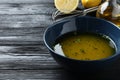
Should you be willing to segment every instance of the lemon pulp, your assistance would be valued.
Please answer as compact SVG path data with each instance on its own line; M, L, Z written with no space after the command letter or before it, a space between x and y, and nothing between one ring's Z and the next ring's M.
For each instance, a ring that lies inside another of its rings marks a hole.
M67 14L67 13L71 13L73 11L77 8L79 4L79 0L54 0L55 6L59 11Z

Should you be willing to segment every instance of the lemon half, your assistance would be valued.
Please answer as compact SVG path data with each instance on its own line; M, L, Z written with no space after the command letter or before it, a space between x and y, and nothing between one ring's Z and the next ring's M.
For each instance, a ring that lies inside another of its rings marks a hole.
M73 11L77 8L79 4L79 0L54 0L55 6L60 12L64 13L68 14L66 13L71 13Z
M103 1L101 0L81 0L82 4L85 8L89 8L97 6Z

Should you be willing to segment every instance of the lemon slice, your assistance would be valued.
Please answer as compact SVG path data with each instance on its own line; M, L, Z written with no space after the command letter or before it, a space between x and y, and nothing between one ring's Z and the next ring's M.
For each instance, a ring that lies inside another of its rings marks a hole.
M82 4L85 8L89 8L97 6L101 3L102 0L81 0Z
M55 6L59 11L67 14L67 13L71 13L73 11L77 8L79 4L79 0L54 0Z

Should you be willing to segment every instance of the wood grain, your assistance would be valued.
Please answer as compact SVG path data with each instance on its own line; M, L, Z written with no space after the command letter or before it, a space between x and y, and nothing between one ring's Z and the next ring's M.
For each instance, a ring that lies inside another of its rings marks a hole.
M49 54L45 54L43 53L42 55L42 53L38 56L29 56L31 55L25 56L18 56L17 54L17 56L9 54L6 55L2 54L1 53L0 62L0 69L8 70L12 69L13 70L22 70L20 69L25 70L41 70L56 69L60 69L61 68L60 65L57 64Z
M51 20L51 15L55 10L53 3L53 0L2 0L4 1L0 1L0 56L0 69L40 69L45 68L43 69L54 68L59 67L55 61L53 60L45 46L43 42L43 34L45 30L49 25L53 23L52 18Z
M32 56L30 55L34 56L32 55L38 56L36 55L41 56L41 54L48 54L48 51L44 45L45 44L40 44L42 45L26 45L20 46L22 45L17 46L19 45L15 46L17 45L13 46L14 45L10 46L0 46L1 47L0 50L0 54L9 55L14 55L12 56L17 55L25 55Z
M53 3L53 0L1 0L0 3L2 4L6 3L4 4L9 3L16 3L14 4L21 3L29 3L33 4L36 3L34 4L43 3L48 3L46 4L51 3Z
M62 75L60 74L64 71L58 70L36 70L38 71L32 70L6 70L8 71L4 70L0 70L0 72L4 72L2 73L0 73L0 76L1 80L60 80L60 79Z
M5 16L5 14L9 15L16 14L21 14L21 15L25 14L30 15L34 14L38 15L43 14L43 15L48 14L50 15L51 14L55 11L54 4L44 4L40 3L42 4L0 4L0 14L4 14Z

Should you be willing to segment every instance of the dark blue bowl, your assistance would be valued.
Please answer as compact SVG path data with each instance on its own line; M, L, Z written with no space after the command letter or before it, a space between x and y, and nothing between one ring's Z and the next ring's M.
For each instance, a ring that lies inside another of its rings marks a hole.
M103 69L105 69L115 62L120 56L120 29L110 22L100 19L94 18L96 17L92 17L86 16L80 17L76 16L78 17L72 17L55 23L46 29L45 33L44 34L44 42L47 47L49 50L51 54L57 62L63 66L65 68L72 71L85 72L95 72L99 71ZM104 59L98 60L86 61L71 59L61 55L58 53L57 53L52 49L53 45L54 44L56 39L62 35L63 35L69 32L73 32L74 31L78 31L82 33L87 32L89 32L101 34L109 36L115 43L116 45L116 53L110 57L108 57Z

